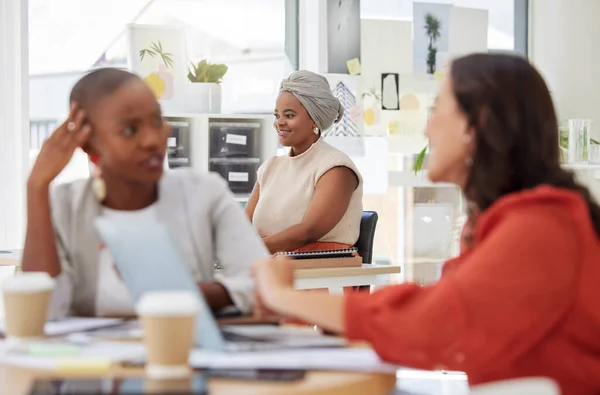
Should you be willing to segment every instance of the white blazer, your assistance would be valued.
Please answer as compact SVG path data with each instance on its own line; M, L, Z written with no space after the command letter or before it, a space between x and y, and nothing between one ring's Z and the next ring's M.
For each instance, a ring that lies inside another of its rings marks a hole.
M166 171L159 183L159 199L157 203L157 215L159 220L167 225L182 256L189 265L196 281L218 281L227 289L237 308L246 313L251 311L254 288L250 272L251 263L269 256L267 249L229 190L225 182L219 175L211 173L200 174L188 169ZM52 298L50 316L54 319L68 315L95 316L96 292L98 280L99 248L101 242L92 222L101 213L101 206L93 194L90 179L55 186L51 195L51 209L62 272L57 279L57 287ZM222 269L221 275L215 280L214 263L218 261Z

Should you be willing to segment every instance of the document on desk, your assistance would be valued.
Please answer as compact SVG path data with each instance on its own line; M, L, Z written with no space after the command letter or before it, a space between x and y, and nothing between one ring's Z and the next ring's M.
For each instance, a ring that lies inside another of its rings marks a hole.
M104 318L68 317L62 320L47 322L45 325L45 332L46 336L62 336L70 334L105 328L119 325L124 322L122 319ZM0 334L4 335L5 331L4 321L0 321Z
M78 344L70 342L57 340L46 340L32 343L25 347L17 347L9 345L4 341L0 341L0 364L30 368L57 371L63 373L87 372L92 370L107 369L115 362L144 360L146 354L146 350L143 344L138 342L91 342L84 344Z
M288 369L323 370L353 371L393 373L397 370L398 366L383 362L372 349L366 348L315 348L313 349L304 349L261 352L220 353L197 349L192 350L190 357L190 364L195 368L224 369Z

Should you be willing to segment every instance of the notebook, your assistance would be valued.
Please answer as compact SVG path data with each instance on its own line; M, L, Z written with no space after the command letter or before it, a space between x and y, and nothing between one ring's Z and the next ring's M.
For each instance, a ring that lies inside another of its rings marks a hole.
M290 257L294 259L317 259L340 258L351 258L355 256L359 249L353 247L353 248L330 250L305 251L299 252L279 252L274 255L281 255Z
M294 259L293 265L295 269L314 269L335 268L360 267L363 263L361 257L357 255L357 248L353 247L347 249L325 250L298 252L283 252L274 254L277 256L286 256Z

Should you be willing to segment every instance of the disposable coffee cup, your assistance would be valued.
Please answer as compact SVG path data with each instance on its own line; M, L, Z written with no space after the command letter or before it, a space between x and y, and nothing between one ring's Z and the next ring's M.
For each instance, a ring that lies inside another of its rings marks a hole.
M179 291L162 291L146 293L139 299L136 309L139 315L144 333L144 340L147 350L146 374L149 378L159 380L169 380L187 377L192 373L189 367L189 354L194 342L194 333L197 314L200 308L198 297L195 293Z
M44 327L47 319L49 306L52 294L55 287L55 280L45 272L24 272L4 280L2 284L5 312L5 327L7 342L12 345L16 345L30 341L38 340L44 337Z
M145 389L147 393L152 394L159 394L163 395L168 394L191 394L192 392L191 377L185 377L178 379L155 379L149 378L146 380L146 384Z

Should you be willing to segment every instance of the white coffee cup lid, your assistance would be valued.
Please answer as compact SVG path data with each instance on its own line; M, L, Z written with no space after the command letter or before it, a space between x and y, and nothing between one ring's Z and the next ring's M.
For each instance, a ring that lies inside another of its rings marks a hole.
M200 308L200 304L198 299L198 295L192 292L182 291L156 291L143 294L136 306L137 315L168 316L173 316L196 315Z
M12 292L31 293L43 291L50 291L54 289L55 285L55 281L47 272L21 272L10 278L3 280L2 285L3 292Z

